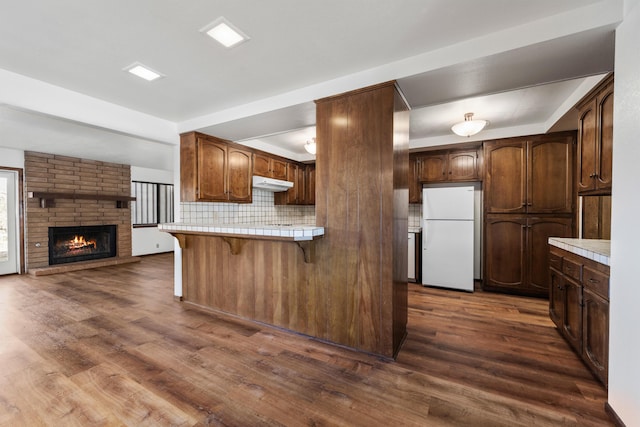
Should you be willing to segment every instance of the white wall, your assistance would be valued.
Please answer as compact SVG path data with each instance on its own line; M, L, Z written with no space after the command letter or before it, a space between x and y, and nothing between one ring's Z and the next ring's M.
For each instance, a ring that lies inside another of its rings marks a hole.
M164 232L158 231L157 227L145 227L143 228L133 228L132 233L132 255L135 256L166 252L174 251L174 238L169 234ZM168 184L172 184L174 179L173 171L169 171L131 166L131 177L132 181L142 181Z
M626 0L625 5L625 15L623 23L616 29L616 41L614 105L614 128L611 257L609 388L609 404L627 426L640 426L640 325L640 267L639 258L640 226L637 221L640 210L638 163L640 156L640 51L640 0Z
M24 151L5 148L0 147L0 167L24 168Z

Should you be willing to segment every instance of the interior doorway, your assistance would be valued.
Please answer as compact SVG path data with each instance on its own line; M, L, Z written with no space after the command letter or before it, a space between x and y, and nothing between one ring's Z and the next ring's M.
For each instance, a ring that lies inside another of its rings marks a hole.
M15 171L0 169L0 275L11 274L20 272L20 254L19 233L20 229L19 202L19 180L18 173Z

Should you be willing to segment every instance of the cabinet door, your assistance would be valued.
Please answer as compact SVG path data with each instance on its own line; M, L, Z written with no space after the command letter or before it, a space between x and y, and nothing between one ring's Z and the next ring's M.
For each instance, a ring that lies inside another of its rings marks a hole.
M485 144L486 175L485 180L485 208L487 213L524 213L526 209L526 146L524 141L496 141Z
M596 171L596 188L599 190L611 190L612 184L612 162L613 140L613 84L612 82L598 98L599 105L598 142L599 142L596 153L597 170Z
M409 198L409 203L421 203L421 185L418 179L418 162L416 157L410 155L409 162L409 174L408 178Z
M228 165L227 148L225 145L199 138L197 141L198 149L198 177L197 196L198 200L207 201L227 201L227 180L226 172Z
M596 128L597 120L597 103L595 100L583 106L579 112L578 135L578 191L587 191L595 189L596 160L597 138Z
M550 291L549 274L549 248L548 241L549 237L572 237L572 224L573 222L571 218L532 218L527 220L527 268L525 285L523 287L523 292L533 296L547 297Z
M560 137L559 139L530 142L528 150L527 181L527 213L553 213L557 214L564 213L571 214L573 210L573 158L573 139L569 137Z
M287 171L288 163L284 161L277 159L272 159L271 168L271 177L278 179L287 180Z
M549 272L549 279L550 283L549 294L549 314L551 319L559 330L561 330L563 324L564 310L564 278L561 272L555 269L551 268Z
M525 279L525 264L526 218L504 218L488 217L485 226L485 278L483 287L487 290L495 290L516 293L523 287Z
M577 352L581 355L582 349L582 286L577 282L565 276L564 279L564 315L562 332L566 339Z
M439 182L446 181L448 177L447 170L447 156L446 152L441 154L435 154L419 157L419 182Z
M455 151L450 153L448 157L448 179L451 181L472 181L478 179L478 154L476 150L472 150L468 151Z
M316 169L315 165L311 164L306 166L306 170L305 171L306 175L305 184L306 188L305 189L305 204L310 205L315 205L315 181Z
M271 176L271 166L270 157L260 154L255 154L254 157L253 170L253 174L258 176L269 177Z
M583 293L584 306L582 331L583 357L587 364L603 383L607 385L608 375L608 354L609 304L606 300L592 292L585 286Z
M294 183L293 187L285 192L277 192L274 196L274 205L294 205L298 203L299 196L304 194L304 190L300 186L300 177L301 169L296 163L289 163L287 167L287 180ZM302 178L302 186L304 186L304 178Z
M227 172L228 188L228 200L231 202L251 202L252 198L252 152L230 147L228 149L228 168Z

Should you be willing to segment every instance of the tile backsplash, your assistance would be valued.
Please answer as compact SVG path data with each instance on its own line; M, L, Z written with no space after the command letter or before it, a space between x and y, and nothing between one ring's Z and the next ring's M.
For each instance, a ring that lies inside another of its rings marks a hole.
M410 204L408 211L408 227L422 227L422 204Z
M257 189L253 189L253 200L251 204L200 202L181 202L180 206L181 214L181 222L195 224L223 223L228 224L282 224L315 225L315 206L286 206L274 205L274 192Z

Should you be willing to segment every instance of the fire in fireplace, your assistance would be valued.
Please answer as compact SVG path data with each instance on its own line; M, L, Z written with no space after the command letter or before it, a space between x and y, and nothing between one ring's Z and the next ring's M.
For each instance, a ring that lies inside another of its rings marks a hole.
M49 265L106 258L116 256L116 225L102 225L98 226L49 227Z

